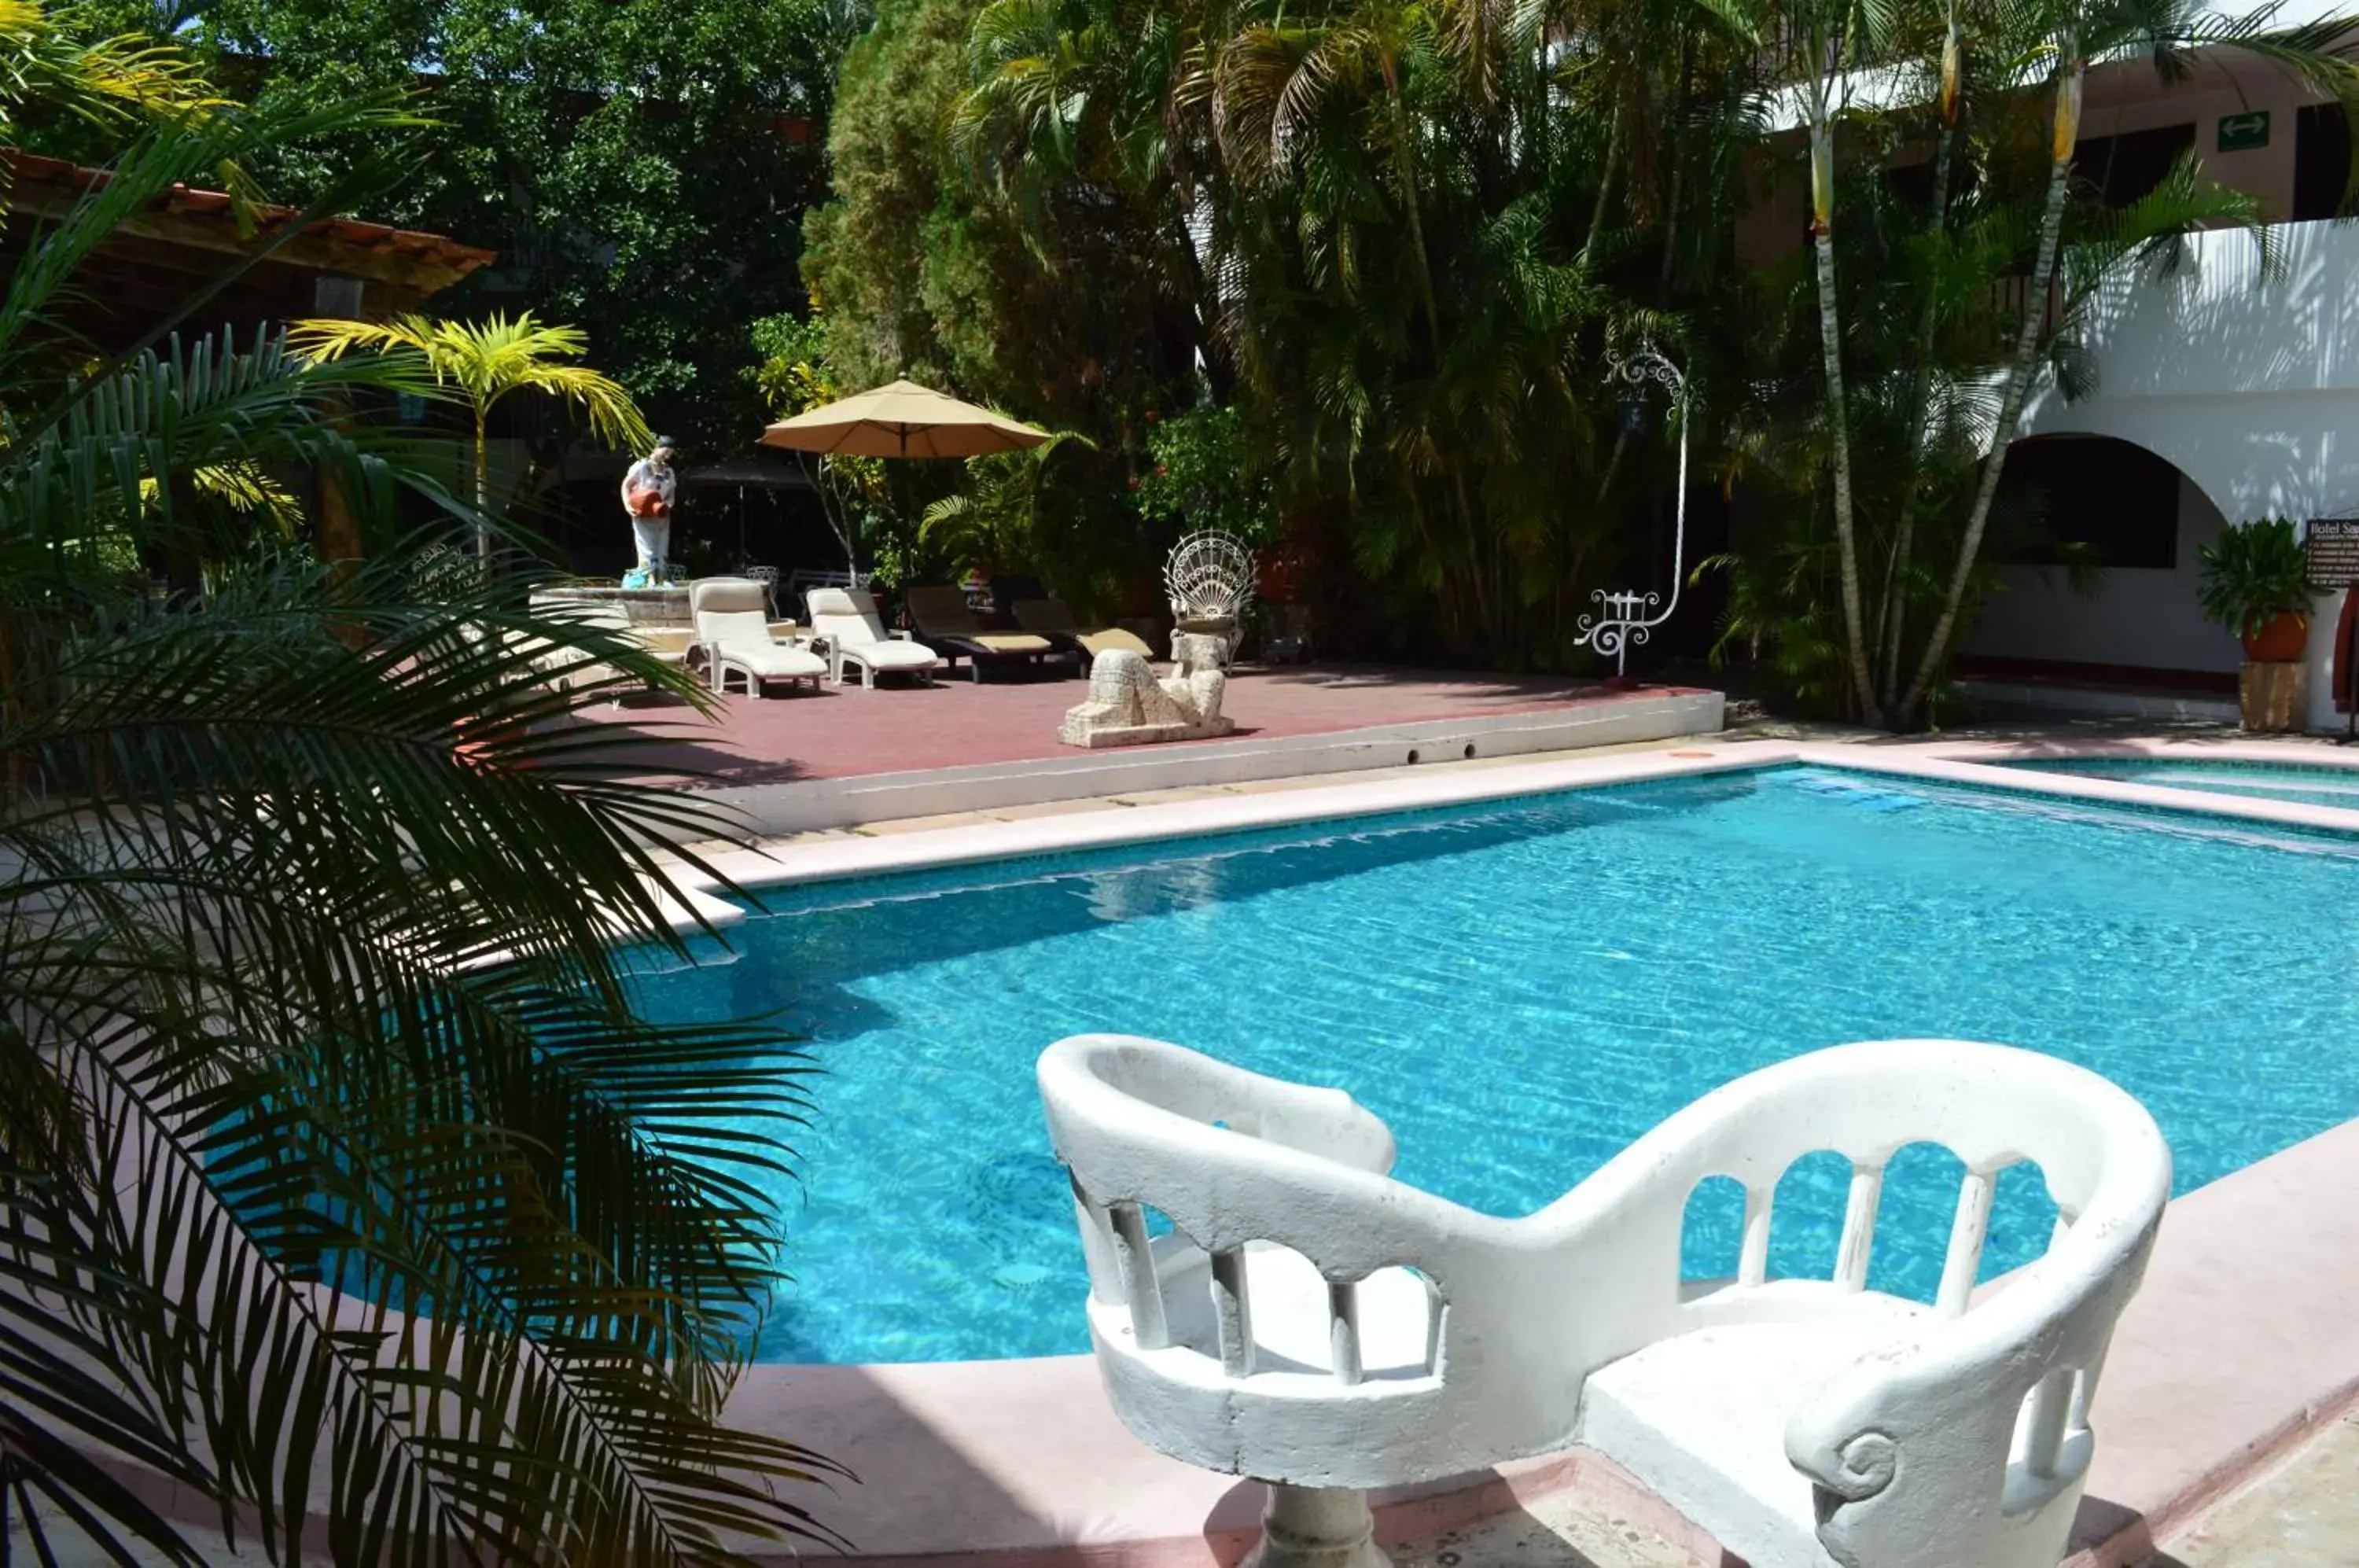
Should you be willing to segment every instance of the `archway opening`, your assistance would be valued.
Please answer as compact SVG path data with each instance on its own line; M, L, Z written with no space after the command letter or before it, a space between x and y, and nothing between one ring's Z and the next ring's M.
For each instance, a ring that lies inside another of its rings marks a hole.
M2179 567L2182 474L2170 462L2133 442L2105 435L2061 434L2020 439L2009 448L2000 481L1999 511L2007 521L2006 533L1994 541L1994 560L2013 565L2070 565L2169 571Z

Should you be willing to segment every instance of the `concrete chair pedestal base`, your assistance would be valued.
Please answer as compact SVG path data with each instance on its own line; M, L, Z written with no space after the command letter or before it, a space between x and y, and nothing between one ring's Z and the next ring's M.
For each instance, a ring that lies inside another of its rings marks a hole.
M1374 1543L1374 1519L1364 1492L1352 1488L1313 1488L1270 1483L1264 1515L1262 1539L1244 1561L1240 1568L1392 1568L1391 1560Z

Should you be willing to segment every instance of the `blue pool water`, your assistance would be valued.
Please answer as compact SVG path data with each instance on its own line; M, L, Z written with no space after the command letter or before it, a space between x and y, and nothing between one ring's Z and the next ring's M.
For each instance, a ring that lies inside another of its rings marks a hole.
M2359 769L2225 759L2167 760L2145 757L2090 757L2016 762L2005 766L2100 779L2359 811Z
M1800 768L1579 792L1460 812L1346 823L786 890L731 935L736 956L641 978L650 1010L679 1018L777 1011L814 1041L816 1125L794 1131L804 1177L777 1184L791 1234L788 1269L757 1348L766 1360L845 1362L978 1358L1084 1350L1083 1279L1069 1194L1043 1135L1031 1064L1044 1044L1075 1030L1125 1030L1187 1042L1266 1073L1347 1088L1396 1128L1401 1177L1489 1214L1520 1215L1553 1199L1669 1113L1745 1071L1815 1047L1859 1038L1940 1034L2027 1044L2090 1065L2142 1097L2169 1134L2184 1192L2359 1113L2358 842ZM1926 1297L1938 1276L1958 1171L1950 1157L1920 1147L1897 1160L1880 1218L1873 1282ZM1773 1269L1823 1276L1831 1267L1846 1171L1824 1154L1788 1173L1773 1225ZM1988 1271L2036 1254L2050 1222L2036 1172L2020 1167L2003 1181ZM1709 1191L1690 1211L1690 1272L1733 1272L1738 1216L1734 1192Z

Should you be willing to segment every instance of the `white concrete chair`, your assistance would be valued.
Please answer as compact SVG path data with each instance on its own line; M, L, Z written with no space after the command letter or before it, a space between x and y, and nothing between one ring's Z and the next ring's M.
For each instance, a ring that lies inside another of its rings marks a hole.
M769 628L769 603L765 584L746 578L714 578L699 581L690 589L690 608L696 639L712 691L725 693L732 675L743 680L748 695L759 698L766 682L809 681L815 691L829 670L828 662L809 649L775 639Z
M1147 1444L1191 1464L1273 1483L1261 1563L1378 1565L1362 1488L1436 1479L1582 1443L1610 1455L1756 1568L2055 1568L2061 1555L2093 1446L2087 1414L2115 1320L2138 1281L2170 1187L2168 1149L2144 1107L2104 1079L2056 1059L2000 1046L1930 1040L1861 1043L1814 1052L1744 1077L1673 1116L1557 1202L1520 1221L1484 1216L1388 1178L1395 1145L1384 1124L1343 1094L1271 1080L1159 1041L1088 1035L1050 1046L1038 1070L1053 1143L1072 1179L1092 1285L1088 1313L1104 1386L1124 1421ZM1967 1166L1936 1303L1925 1306L1864 1288L1885 1168L1898 1149L1921 1140L1947 1146ZM1854 1171L1832 1279L1767 1279L1771 1203L1782 1171L1822 1149L1844 1155ZM1996 1290L1974 1292L1997 1172L2037 1160L2060 1214L2048 1251ZM1682 1222L1697 1185L1719 1174L1743 1184L1746 1207L1737 1276L1707 1284L1681 1281ZM1174 1232L1148 1242L1143 1208L1168 1215Z
M873 598L864 591L855 593L842 588L825 587L810 590L806 602L813 635L826 641L833 668L832 680L841 685L845 664L861 670L864 685L873 689L878 673L896 672L916 675L930 680L942 662L933 648L897 634L888 634L876 615Z

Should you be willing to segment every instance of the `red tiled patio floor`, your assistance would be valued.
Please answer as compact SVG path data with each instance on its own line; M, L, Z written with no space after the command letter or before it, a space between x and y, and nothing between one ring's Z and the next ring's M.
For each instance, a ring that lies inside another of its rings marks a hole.
M592 712L592 718L629 723L647 735L647 770L696 775L710 782L733 784L842 777L1085 755L1055 740L1061 714L1083 698L1087 683L1078 679L995 680L977 687L962 679L930 687L897 684L870 691L853 685L759 699L730 695L718 723L707 724L684 706L647 702ZM1560 678L1430 672L1363 665L1240 670L1229 685L1223 711L1237 723L1234 739L1326 734L1401 723L1549 711L1584 702L1615 701L1624 693Z

